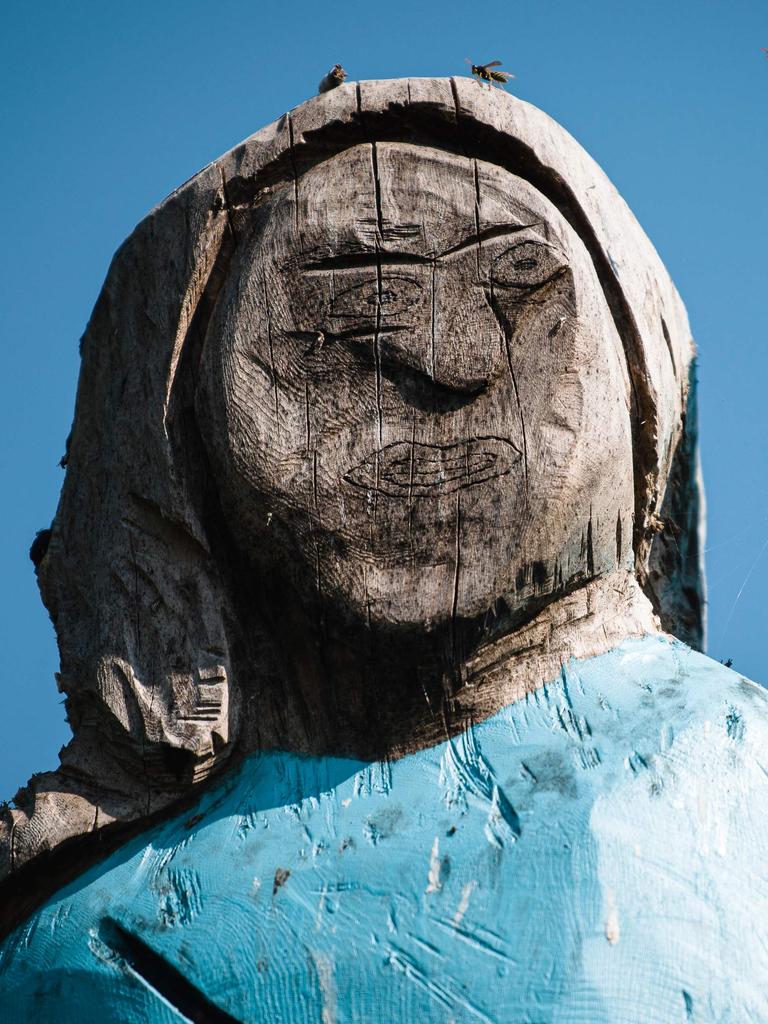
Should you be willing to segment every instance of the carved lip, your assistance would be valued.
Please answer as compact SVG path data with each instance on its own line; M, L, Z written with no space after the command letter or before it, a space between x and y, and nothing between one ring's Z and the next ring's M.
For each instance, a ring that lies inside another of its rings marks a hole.
M522 458L521 453L510 441L496 437L476 437L445 445L437 445L406 441L395 442L369 455L344 477L347 482L357 487L391 497L434 497L449 494L510 473Z

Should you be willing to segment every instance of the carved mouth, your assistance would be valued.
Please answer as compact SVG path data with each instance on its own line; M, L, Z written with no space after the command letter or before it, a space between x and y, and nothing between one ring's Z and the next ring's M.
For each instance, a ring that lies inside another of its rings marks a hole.
M392 497L435 497L473 486L509 473L521 459L521 452L509 441L494 437L482 437L463 440L449 445L432 445L406 441L395 442L370 455L345 476L346 482L363 489Z

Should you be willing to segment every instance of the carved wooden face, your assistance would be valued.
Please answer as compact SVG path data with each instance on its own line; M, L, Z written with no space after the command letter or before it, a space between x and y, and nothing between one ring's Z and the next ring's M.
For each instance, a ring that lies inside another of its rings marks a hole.
M513 611L571 581L609 570L631 558L632 463L627 381L620 344L591 261L575 232L531 185L495 165L408 143L357 145L312 168L259 209L249 236L241 240L206 338L197 412L234 539L244 555L261 570L289 574L297 586L317 588L324 600L342 602L364 621L425 624L482 614L502 598Z

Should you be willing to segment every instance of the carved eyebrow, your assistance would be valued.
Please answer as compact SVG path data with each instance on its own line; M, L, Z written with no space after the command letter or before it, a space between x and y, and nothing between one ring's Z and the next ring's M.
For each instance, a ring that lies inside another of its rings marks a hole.
M456 254L482 242L517 233L539 226L541 222L535 222L531 224L520 225L506 224L491 226L438 253L422 254L407 252L377 249L373 247L360 247L357 243L347 249L342 245L336 253L329 254L324 251L306 254L304 258L299 264L300 269L307 271L346 269L382 265L429 265L442 258Z
M357 267L398 264L431 264L434 258L420 254L379 250L374 248L362 249L356 248L327 255L309 256L299 264L300 269L308 271L340 269L353 269Z
M490 226L471 237L453 246L438 254L438 258L452 255L479 243L512 234L516 234L532 228L540 226L541 222L535 222L530 224L520 225L513 225L509 224Z

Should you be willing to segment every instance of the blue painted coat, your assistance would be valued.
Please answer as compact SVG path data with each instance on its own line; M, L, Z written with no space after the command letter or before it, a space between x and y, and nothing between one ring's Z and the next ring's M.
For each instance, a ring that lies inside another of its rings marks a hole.
M736 1024L768 1021L768 698L762 689L677 642L650 636L591 660L571 663L560 678L454 739L389 764L305 758L281 752L254 756L201 799L198 807L136 839L62 891L5 941L0 951L0 1017L9 1024L210 1020L296 1024L430 1024L662 1024L687 1021Z

